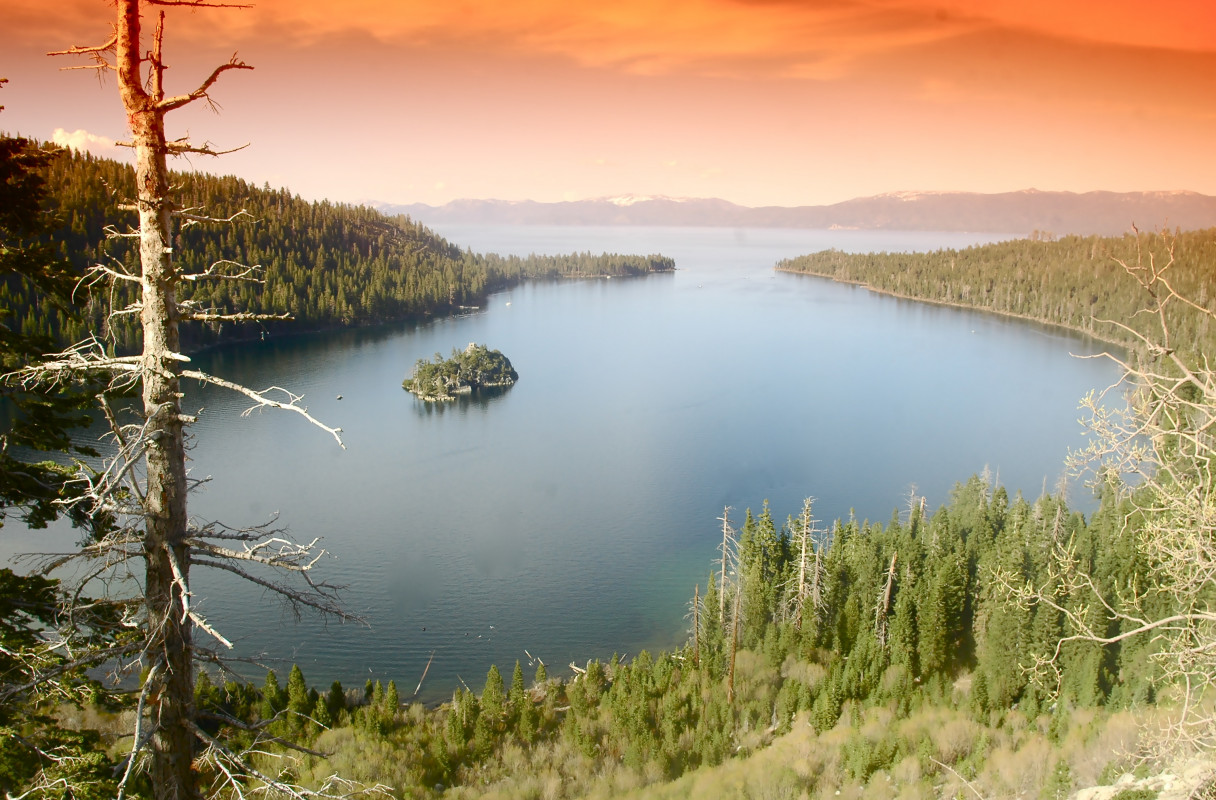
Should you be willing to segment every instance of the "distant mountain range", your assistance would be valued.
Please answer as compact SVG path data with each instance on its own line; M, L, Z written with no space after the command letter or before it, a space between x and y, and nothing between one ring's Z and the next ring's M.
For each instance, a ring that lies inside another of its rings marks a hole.
M1031 189L997 194L954 192L900 192L850 200L830 205L789 207L745 207L720 199L686 199L630 196L568 202L545 203L532 201L456 200L441 206L374 204L377 209L390 214L406 214L422 224L460 223L479 224L755 227L923 230L987 232L1026 234L1036 231L1058 234L1121 234L1135 225L1146 231L1164 227L1188 230L1216 227L1216 197L1185 191L1135 192L1048 192Z

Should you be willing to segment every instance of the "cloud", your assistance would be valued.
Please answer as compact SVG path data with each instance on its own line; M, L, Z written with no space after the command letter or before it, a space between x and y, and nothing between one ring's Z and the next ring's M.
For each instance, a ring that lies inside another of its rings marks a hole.
M362 31L389 45L498 51L564 58L586 67L608 69L639 75L689 74L716 77L768 74L790 77L837 77L858 57L904 46L935 41L974 28L975 19L943 15L915 0L823 0L815 3L735 0L672 0L657 7L651 0L616 0L611 3L570 3L566 0L517 0L507 4L485 0L444 3L387 4L382 0L349 0L337 28L328 2L303 0L274 8L273 21L277 34L305 47L345 31ZM270 14L255 7L250 16L234 17L252 20L259 14ZM270 27L269 16L259 24Z
M563 58L586 67L643 75L695 75L711 77L752 77L764 75L814 81L838 80L856 71L857 63L914 48L929 47L980 31L1003 30L1059 38L1070 42L1209 53L1216 45L1216 4L1208 0L1157 0L1161 8L1147 15L1140 0L1018 0L751 0L673 0L657 5L650 0L618 0L595 3L571 3L566 0L455 0L448 2L348 0L337 22L329 0L299 0L295 3L253 8L249 13L216 15L225 24L250 26L304 47L346 33L361 33L394 47L431 47L450 51L499 52Z
M119 148L115 141L106 137L93 134L81 129L69 132L62 128L56 128L51 136L54 144L72 149L78 152L87 152L97 156L112 157L117 156Z
M1020 0L1015 3L1008 0L934 0L941 5L941 13L983 19L997 26L1091 43L1142 48L1204 52L1216 52L1216 4L1208 0L1155 0L1150 9L1140 0ZM924 0L888 0L892 2L924 3Z

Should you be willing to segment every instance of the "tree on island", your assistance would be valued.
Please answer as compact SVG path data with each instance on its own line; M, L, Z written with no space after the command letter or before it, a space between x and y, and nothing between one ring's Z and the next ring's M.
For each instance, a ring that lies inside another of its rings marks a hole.
M453 348L451 357L445 360L440 353L436 353L433 361L419 358L410 376L402 383L404 388L426 401L452 400L456 394L467 394L476 389L506 387L514 384L518 379L518 374L507 357L497 350L489 350L487 346L471 343L462 351Z

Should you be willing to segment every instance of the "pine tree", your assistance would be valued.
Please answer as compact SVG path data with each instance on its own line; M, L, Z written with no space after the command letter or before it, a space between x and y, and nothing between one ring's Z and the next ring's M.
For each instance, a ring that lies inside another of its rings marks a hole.
M325 697L325 705L329 716L335 723L338 722L341 714L346 708L346 700L343 688L339 681L334 681Z
M504 685L501 675L496 665L492 665L489 670L480 700L481 716L486 718L495 727L502 721L505 711Z
M293 665L287 681L287 709L289 713L288 722L291 728L298 731L306 725L311 714L312 710L308 694L308 688L301 670L297 665Z
M385 721L391 724L395 719L400 707L399 693L394 680L390 680L384 694L383 702L381 708L381 712Z
M512 674L512 678L507 700L509 709L508 716L513 720L517 719L525 705L531 705L527 699L521 662L516 660Z
M262 692L261 715L263 719L271 719L286 706L286 700L280 687L274 670L268 670Z

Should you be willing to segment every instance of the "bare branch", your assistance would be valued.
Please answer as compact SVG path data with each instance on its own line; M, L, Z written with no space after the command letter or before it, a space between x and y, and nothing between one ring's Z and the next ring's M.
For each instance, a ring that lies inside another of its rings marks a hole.
M47 53L48 56L69 55L93 55L110 52L113 52L117 43L117 34L115 33L104 44L93 46L73 46L61 51L52 51Z
M1038 585L1018 585L1011 575L997 574L998 584L1024 608L1041 605L1061 615L1069 633L1057 642L1052 653L1037 654L1033 672L1059 674L1058 664L1063 648L1074 641L1108 645L1147 635L1154 642L1151 657L1180 695L1177 716L1167 727L1163 747L1216 747L1216 717L1205 697L1216 690L1216 612L1210 604L1212 586L1216 586L1216 374L1206 355L1184 353L1192 342L1175 342L1171 311L1176 305L1215 319L1216 312L1182 295L1167 276L1175 263L1175 238L1167 233L1153 239L1135 230L1136 257L1115 262L1142 287L1148 300L1137 316L1150 318L1147 328L1133 327L1130 321L1108 321L1136 343L1128 356L1104 355L1122 371L1121 382L1098 393L1091 392L1081 403L1092 438L1088 446L1069 455L1069 469L1075 473L1093 469L1096 481L1111 487L1127 505L1122 523L1147 571L1125 587L1099 587L1069 545L1057 547L1047 579ZM1117 387L1126 391L1126 403L1112 408L1104 403Z
M199 87L188 94L162 99L156 103L156 108L162 112L170 111L181 107L201 98L206 98L208 90L215 84L221 74L230 70L252 70L253 67L240 61L234 53L229 61L215 68ZM189 5L186 3L172 3L162 2L153 4L168 5ZM211 5L199 3L190 5Z
M262 272L263 268L259 265L248 266L231 260L220 260L210 265L203 273L183 274L179 276L181 280L196 282L206 280L226 280L246 282L258 284L265 284L264 279L256 277L257 273ZM219 272L220 268L229 266L241 269L240 273L230 274Z
M307 408L297 405L302 397L279 387L272 387L259 391L194 370L183 370L181 375L205 383L226 388L248 397L254 401L255 405L243 412L243 416L260 407L275 408L292 411L301 415L315 426L331 434L343 449L346 449L340 435L343 429L329 427L317 420L308 413ZM285 402L272 399L266 396L271 392L280 392L288 398Z
M234 646L231 641L222 635L212 627L202 618L194 612L190 612L189 617L194 623L198 627L210 635L226 647L231 650Z
M153 680L161 664L153 664L149 669L138 698L134 718L134 733L132 739L132 749L126 760L123 776L118 785L116 796L117 800L123 800L127 783L131 775L138 754L150 740L150 735L144 735L142 731L144 708L149 692L153 685Z
M344 620L362 622L360 618L343 610L334 597L326 593L323 585L309 583L315 588L324 590L314 597L287 586L257 577L234 564L191 556L190 563L194 565L223 570L234 574L277 594L285 600L297 615L301 606L311 608L323 614L334 616Z
M223 150L215 150L209 141L199 145L193 145L184 139L181 139L166 143L166 151L167 155L179 156L193 154L216 157L240 151L249 147L249 143Z
M255 321L289 321L295 318L290 314L268 314L247 312L231 313L215 313L186 311L180 315L180 319L186 320L212 322L217 321L230 321L234 322ZM314 421L314 423L326 430L332 432L339 429L330 429Z
M254 7L248 4L233 4L206 2L205 0L144 0L150 5L156 6L179 7L214 8L225 8L246 9Z
M111 375L110 389L127 389L138 381L141 370L141 357L136 356L122 357L109 356L101 342L95 336L83 341L57 354L48 355L45 361L0 376L0 381L12 385L18 385L30 390L41 387L51 388L71 383L80 377L99 373Z
M181 226L185 228L192 224L203 223L230 224L245 217L254 222L258 221L249 212L243 209L227 217L214 217L203 214L196 214L194 208L183 208L173 213L174 217L188 221ZM216 262L220 263L236 263L234 262Z

